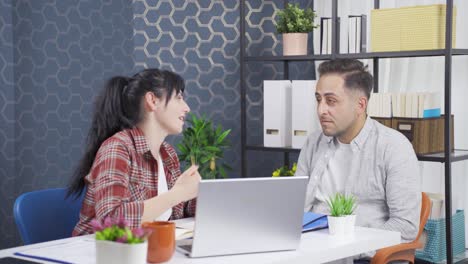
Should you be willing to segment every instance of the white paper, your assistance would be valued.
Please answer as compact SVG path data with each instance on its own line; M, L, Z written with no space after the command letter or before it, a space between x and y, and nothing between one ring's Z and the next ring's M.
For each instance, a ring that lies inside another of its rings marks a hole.
M191 218L184 218L172 221L176 224L175 235L176 240L179 240L193 237L193 235L195 220L192 216Z
M57 260L65 262L76 263L88 264L92 264L96 263L96 259L95 242L94 238L88 238L90 237L77 240L67 241L55 244L48 244L24 250L17 252L26 255Z
M193 230L194 229L195 219L194 217L189 217L191 218L185 218L179 219L172 221L176 224L176 228L180 228Z

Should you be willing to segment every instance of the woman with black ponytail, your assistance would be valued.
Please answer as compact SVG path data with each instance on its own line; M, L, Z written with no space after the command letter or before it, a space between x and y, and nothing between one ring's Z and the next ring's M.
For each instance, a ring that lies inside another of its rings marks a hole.
M91 220L95 219L100 220L108 216L116 218L122 217L130 223L131 227L138 227L145 221L176 219L195 215L195 200L198 190L198 184L201 179L197 166L192 166L181 174L179 161L175 150L163 140L167 135L178 134L182 131L186 115L190 110L183 97L185 85L183 79L173 72L154 69L146 69L131 77L115 77L109 80L105 88L97 99L93 120L88 136L85 152L74 174L73 180L69 188L69 195L79 195L86 191L80 214L80 219L73 232L74 236L92 233Z

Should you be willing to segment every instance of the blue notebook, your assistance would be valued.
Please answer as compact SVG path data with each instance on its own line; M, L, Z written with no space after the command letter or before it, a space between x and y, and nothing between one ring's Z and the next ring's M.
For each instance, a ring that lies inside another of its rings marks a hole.
M318 230L323 229L328 227L327 215L314 213L312 212L305 212L303 217L303 221L302 232L306 232Z

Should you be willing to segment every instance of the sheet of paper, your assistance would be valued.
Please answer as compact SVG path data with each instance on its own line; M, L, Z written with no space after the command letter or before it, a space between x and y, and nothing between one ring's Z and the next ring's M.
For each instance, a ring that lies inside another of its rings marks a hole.
M193 237L193 233L195 220L192 216L191 218L185 218L172 221L175 222L176 226L175 234L176 240L179 240Z
M20 251L16 252L26 257L28 256L35 257L51 259L56 260L63 262L74 263L91 264L95 264L96 262L95 242L94 238L82 238L84 239L75 240L56 244L44 245Z
M179 228L191 230L193 231L194 230L195 218L193 217L189 217L191 218L184 218L172 221L176 223L176 228Z

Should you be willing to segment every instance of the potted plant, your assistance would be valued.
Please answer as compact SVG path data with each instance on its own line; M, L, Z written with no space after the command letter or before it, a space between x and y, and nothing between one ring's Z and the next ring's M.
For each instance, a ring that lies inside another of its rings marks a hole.
M96 248L96 264L103 264L111 263L115 264L146 264L148 246L147 241L150 231L142 228L130 229L127 223L123 218L116 220L107 217L102 223L94 219L91 223L95 232Z
M227 139L227 137L232 130L225 130L219 125L215 127L211 120L210 120L204 116L198 117L191 113L188 119L189 127L183 131L182 135L183 137L181 143L177 144L180 160L184 163L186 168L192 164L198 164L201 177L204 179L227 178L226 170L233 170L228 164L222 162L222 158L224 157L224 150L232 145Z
M280 10L277 14L279 18L276 24L277 33L283 34L283 56L298 55L307 55L307 45L308 33L319 26L314 24L314 20L317 14L310 8L304 9L300 8L298 3L294 4L287 4L285 10Z
M337 193L329 198L328 203L330 211L330 215L328 217L329 232L333 235L339 235L348 234L354 232L354 228L357 215L353 214L356 207L356 198L352 195L348 195Z
M288 166L283 166L279 168L274 171L273 170L272 177L290 176L294 176L297 169L297 163L294 163L292 167L293 168L288 168Z

